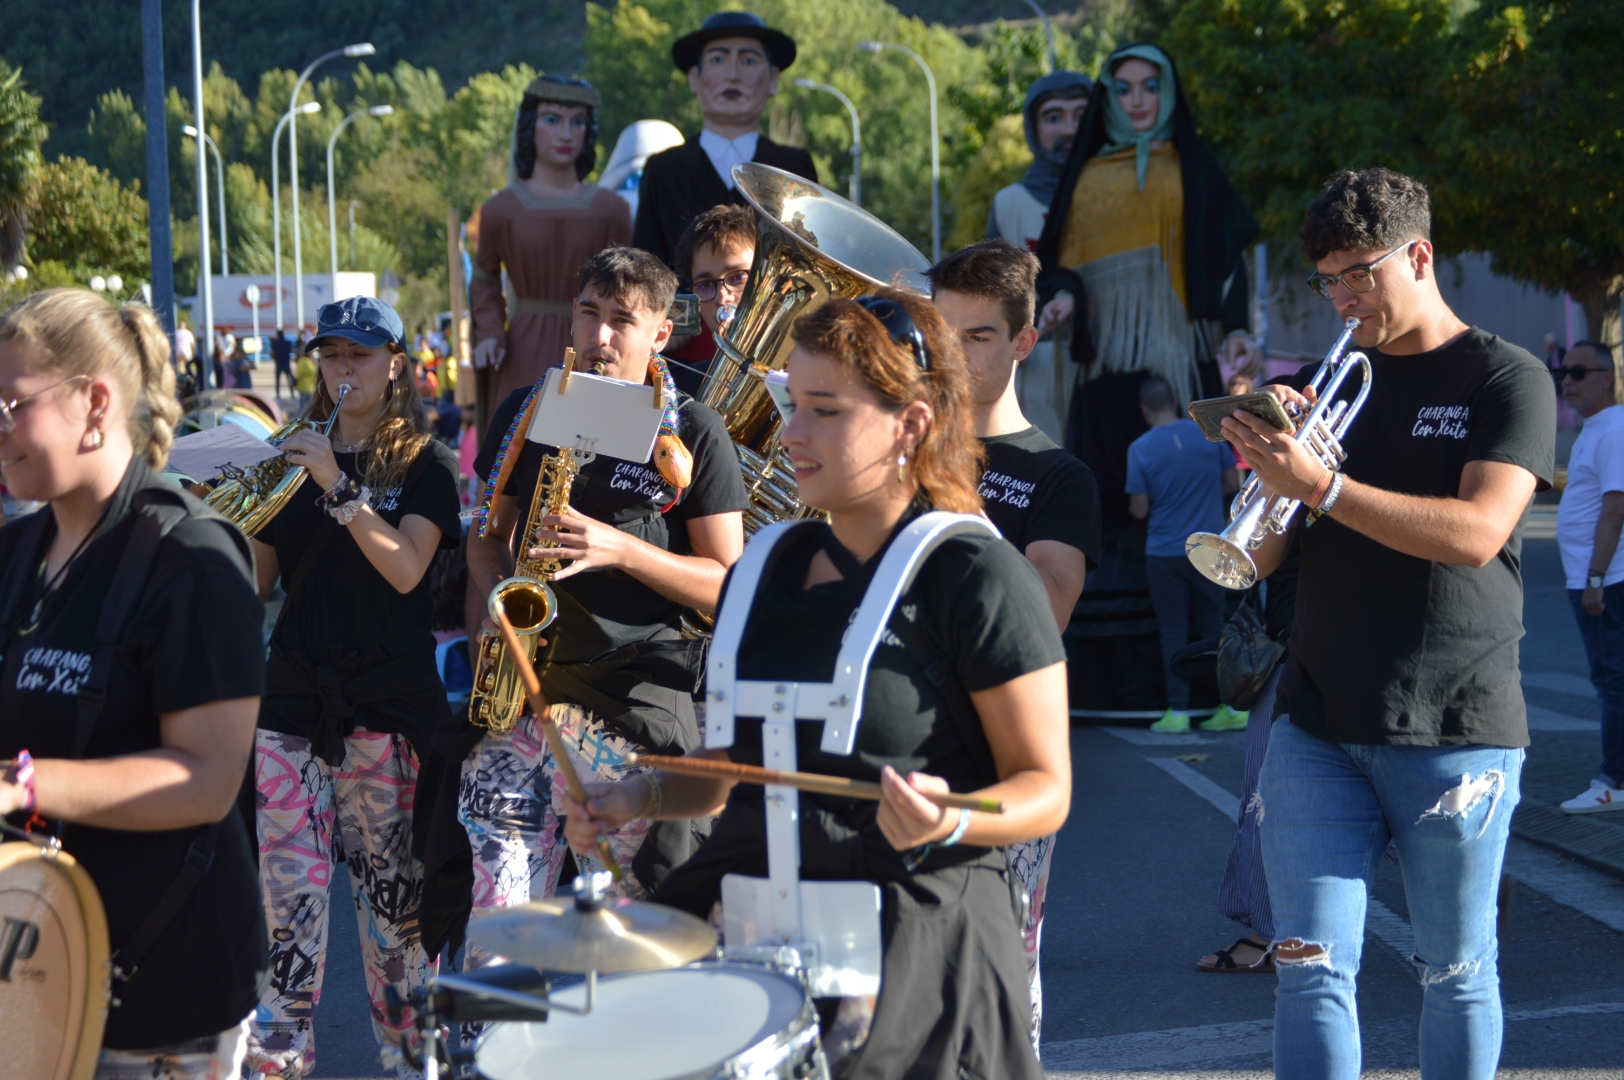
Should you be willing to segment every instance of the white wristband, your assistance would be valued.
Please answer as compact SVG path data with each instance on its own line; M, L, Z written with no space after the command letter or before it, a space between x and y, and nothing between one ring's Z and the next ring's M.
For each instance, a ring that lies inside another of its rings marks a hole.
M967 832L970 824L970 810L960 807L959 812L959 820L953 832L937 846L941 847L950 847L959 843Z

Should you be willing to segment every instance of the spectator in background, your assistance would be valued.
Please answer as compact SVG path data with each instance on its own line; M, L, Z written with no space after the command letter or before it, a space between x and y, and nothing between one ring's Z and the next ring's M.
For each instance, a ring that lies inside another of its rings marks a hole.
M1198 572L1185 555L1185 539L1195 531L1221 531L1225 522L1223 497L1239 488L1231 449L1206 440L1195 421L1180 417L1170 383L1152 375L1139 388L1139 408L1150 429L1129 445L1126 489L1131 516L1148 522L1146 545L1146 577L1159 627L1168 708L1151 730L1182 733L1190 731L1189 683L1173 674L1172 656L1190 642L1218 638L1224 623L1224 589ZM1221 705L1212 718L1201 725L1204 730L1228 730L1245 726L1246 716Z
M178 365L182 372L190 372L195 379L198 373L193 368L196 350L196 337L185 321L177 320L175 336L175 354Z
M458 448L462 427L462 411L455 401L453 392L449 387L444 390L431 411L431 420L436 436L453 449Z
M299 407L301 411L307 408L315 389L316 377L316 365L309 355L301 351L294 370L294 386L299 396Z
M1547 332L1544 336L1544 359L1547 367L1554 372L1563 366L1567 350L1560 345L1558 335L1554 332Z
M286 378L290 395L295 392L295 382L293 366L293 344L286 336L284 330L278 329L270 341L270 349L275 370L273 377L273 392L276 397L281 398L282 379Z
M1601 704L1603 758L1600 772L1586 791L1560 805L1570 815L1624 810L1624 554L1618 543L1624 522L1624 408L1614 402L1615 367L1610 348L1592 340L1575 342L1556 373L1562 397L1583 419L1583 426L1570 452L1567 484L1558 510L1557 533L1569 593L1590 666L1590 676Z
M242 340L226 335L233 342L228 362L232 388L248 389L252 387L251 365Z
M480 441L475 431L475 415L473 410L462 412L460 419L460 432L458 450L459 472L459 487L462 497L462 506L466 509L473 507L476 481L474 466L477 455Z

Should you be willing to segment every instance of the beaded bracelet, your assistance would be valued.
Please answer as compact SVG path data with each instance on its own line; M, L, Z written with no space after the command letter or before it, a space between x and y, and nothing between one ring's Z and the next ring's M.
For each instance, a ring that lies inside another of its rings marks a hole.
M330 512L336 507L354 500L359 497L361 490L347 474L341 473L340 479L329 489L321 494L317 500L317 505L323 509Z
M37 797L34 762L30 753L26 748L18 751L15 761L16 782L25 789L25 803L19 810L23 813L32 814L37 806Z

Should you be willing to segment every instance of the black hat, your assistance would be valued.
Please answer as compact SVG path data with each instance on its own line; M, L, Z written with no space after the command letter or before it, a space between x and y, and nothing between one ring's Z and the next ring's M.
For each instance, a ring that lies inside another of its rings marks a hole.
M788 35L768 27L760 16L747 11L722 11L709 16L698 30L679 38L673 45L671 55L678 70L686 73L699 64L705 45L714 40L732 37L748 37L758 39L765 47L770 62L780 70L785 70L793 64L797 54L796 43Z

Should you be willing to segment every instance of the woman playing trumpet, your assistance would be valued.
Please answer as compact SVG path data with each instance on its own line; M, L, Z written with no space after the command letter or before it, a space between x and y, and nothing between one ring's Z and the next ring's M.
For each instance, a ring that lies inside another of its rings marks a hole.
M1042 1077L1031 1047L1027 976L1000 846L1053 833L1065 819L1070 788L1064 655L1041 583L1022 555L1001 539L978 535L948 540L930 556L898 604L870 667L856 753L847 758L820 752L820 724L798 724L800 769L880 782L884 794L878 804L801 794L802 877L812 879L863 878L882 886L884 954L880 997L825 1003L825 1045L843 1077ZM923 298L884 289L878 296L834 301L797 321L788 369L793 412L781 438L793 460L802 500L829 513L829 526L788 538L758 589L737 662L741 679L829 681L844 633L876 564L902 526L929 509L977 513L979 464L963 358L939 313ZM709 778L655 772L587 787L588 805L564 803L571 846L589 851L599 832L638 816L691 817L727 801L708 843L662 885L654 898L704 916L717 900L724 873L766 874L763 790ZM1004 801L1003 815L944 809L921 795L950 789ZM740 718L731 759L761 765L760 722ZM946 679L897 635L917 636L954 677ZM955 722L954 707L981 719L975 732Z
M324 305L310 349L319 357L319 381L306 417L314 422L338 416L328 435L304 428L282 444L290 462L308 471L303 485L254 540L261 596L269 597L279 576L287 595L271 639L255 759L260 874L272 951L272 981L261 1000L250 1048L250 1069L265 1076L306 1076L314 1069L313 1012L319 997L327 943L328 887L335 853L347 861L356 902L375 1037L383 1048L403 1044L416 1018L387 1019L383 993L390 985L403 996L423 984L428 963L418 937L415 914L423 876L411 853L411 814L420 746L450 712L435 667L427 570L437 549L460 544L456 456L433 438L410 372L401 321L393 309L369 297Z

